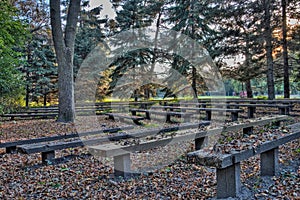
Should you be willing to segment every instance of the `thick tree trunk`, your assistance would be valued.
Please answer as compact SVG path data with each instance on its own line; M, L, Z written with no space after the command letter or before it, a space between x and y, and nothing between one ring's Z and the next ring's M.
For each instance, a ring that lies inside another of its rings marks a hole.
M50 13L51 21L52 33L58 66L58 85L59 91L58 95L59 99L59 112L58 121L63 122L74 122L75 117L74 94L73 66L74 44L75 40L76 26L80 10L80 0L71 0L69 6L68 10L66 26L64 34L62 29L61 18L60 0L50 0Z
M268 99L271 99L269 100L275 99L275 93L273 69L273 65L272 48L272 38L271 19L271 1L273 0L264 0L264 6L265 14L264 18L265 28L265 35L266 47L267 67L267 77L268 95Z
M283 59L284 63L283 67L284 71L284 98L290 98L290 92L289 73L288 56L287 37L287 18L286 14L287 4L288 3L287 0L282 0L282 32L283 36L282 40L283 48Z

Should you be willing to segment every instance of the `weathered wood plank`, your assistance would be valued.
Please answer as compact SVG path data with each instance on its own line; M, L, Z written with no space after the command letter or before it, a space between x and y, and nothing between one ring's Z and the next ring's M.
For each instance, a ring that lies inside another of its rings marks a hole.
M187 123L180 126L161 129L156 128L145 130L140 130L134 131L130 134L115 135L102 137L103 138L90 139L82 141L81 140L77 140L66 142L60 142L49 144L37 143L39 144L21 145L17 146L17 150L23 153L28 153L26 154L35 153L52 150L57 150L82 146L86 145L87 146L91 145L102 144L106 142L116 141L121 139L130 138L134 138L143 137L156 134L169 132L186 129L193 128L197 128L197 127L210 124L210 122L204 122L206 121L199 123ZM92 132L88 132L83 135L87 136ZM113 130L118 130L118 128L117 128Z
M19 145L31 144L35 143L48 142L58 140L74 138L93 135L104 133L112 133L117 132L122 130L126 130L133 129L133 126L125 126L123 127L117 128L113 128L101 130L93 131L78 133L66 134L53 136L37 138L30 139L26 140L22 140L10 142L0 143L0 148L13 147L15 147Z

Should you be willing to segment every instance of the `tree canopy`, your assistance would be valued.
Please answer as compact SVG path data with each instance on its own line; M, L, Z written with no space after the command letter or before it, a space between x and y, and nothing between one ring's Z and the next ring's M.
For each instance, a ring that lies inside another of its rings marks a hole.
M21 95L24 87L22 77L20 72L18 69L23 62L22 55L22 48L24 44L26 37L28 34L26 27L19 18L17 10L11 2L12 1L5 0L1 2L0 13L0 64L1 68L0 73L0 113L4 108L8 108L8 106L17 102Z

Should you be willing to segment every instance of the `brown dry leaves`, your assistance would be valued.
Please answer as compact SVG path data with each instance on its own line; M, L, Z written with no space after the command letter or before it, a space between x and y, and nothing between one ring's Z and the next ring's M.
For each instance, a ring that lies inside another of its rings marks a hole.
M184 157L161 169L148 174L144 174L135 178L126 181L113 177L113 168L111 167L112 159L98 159L88 154L88 151L84 148L73 148L60 151L57 151L56 156L64 158L59 162L48 165L40 165L41 159L39 154L26 155L20 154L0 154L0 199L208 199L216 196L216 183L215 170L210 168L203 167L187 163ZM242 172L241 176L244 187L249 190L244 199L296 199L300 197L300 170L299 166L300 162L300 153L296 151L300 146L300 141L298 140L280 147L280 161L281 175L267 179L259 177L259 156L250 159L242 163ZM0 140L12 140L24 138L29 138L66 133L76 131L73 124L61 124L57 123L53 120L22 120L14 122L3 122L0 125L1 131ZM254 130L258 136L271 137L270 135L275 133L268 128L260 129ZM237 134L230 133L231 141L236 145L242 134ZM113 122L109 122L106 128L114 126ZM94 130L96 127L85 127L88 129ZM266 131L271 134L263 134ZM255 136L250 136L256 140Z

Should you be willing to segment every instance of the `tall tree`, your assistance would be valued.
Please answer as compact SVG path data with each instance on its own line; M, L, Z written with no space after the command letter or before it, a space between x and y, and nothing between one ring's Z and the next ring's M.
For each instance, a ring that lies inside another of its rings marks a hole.
M273 48L272 42L273 40L272 33L271 20L272 12L272 8L273 0L263 0L264 16L264 24L265 28L264 32L265 36L265 41L266 45L265 47L266 51L267 67L267 79L268 95L268 99L273 100L271 99L275 99L275 95L274 76L274 71L273 54L272 56Z
M235 65L229 66L225 65L221 67L222 70L225 75L243 82L245 82L246 89L248 98L252 98L253 94L251 84L251 79L261 74L265 70L259 63L263 58L264 55L262 42L263 40L263 35L261 31L262 27L261 19L262 17L262 10L260 5L255 1L243 1L239 0L233 1L229 0L220 6L220 12L218 24L221 34L221 44L220 49L222 49L222 56L220 60L226 58L243 57L244 61L238 61Z
M216 29L212 28L213 26L213 20L215 15L215 11L214 7L216 6L214 2L210 1L184 0L170 0L167 9L167 16L163 20L165 24L172 28L172 30L179 32L188 36L205 47L209 52L212 57L218 56L219 52L214 48L217 41L215 40L217 34ZM180 62L178 57L173 60L173 67L181 68L181 72L180 73L184 72L185 74L190 75L190 80L193 90L195 99L198 95L199 83L202 82L198 69L194 66L190 64L185 65L184 69L180 66L176 67ZM191 54L192 60L197 52L193 51L194 47L190 47Z
M58 66L58 84L59 94L58 92L59 100L59 112L58 121L63 122L73 122L75 118L74 93L73 61L74 53L74 47L76 31L76 27L80 10L80 0L70 0L67 13L66 25L63 32L61 17L61 0L50 0L50 15L51 21L52 33Z
M111 76L113 80L110 85L111 92L115 88L117 82L119 85L118 78L130 71L134 71L135 72L133 76L127 79L126 86L124 87L133 87L140 86L140 88L134 91L134 96L135 100L142 96L146 98L150 97L150 92L154 87L150 84L142 85L146 82L152 82L151 79L152 75L155 76L154 70L156 61L158 60L155 52L159 28L160 24L161 8L163 4L159 1L149 0L131 0L125 1L112 1L113 4L116 11L116 17L113 29L115 34L121 33L125 31L130 31L135 36L145 39L145 42L149 42L147 39L148 35L143 35L139 28L149 27L152 23L156 22L156 31L153 43L148 45L154 46L154 49L142 49L129 52L125 55L114 62L115 68ZM129 49L132 45L132 38L124 39L123 37L122 42L122 46L127 45ZM123 86L118 85L118 89Z
M21 17L24 22L28 24L28 30L32 36L27 38L25 51L26 57L26 64L23 66L22 71L25 75L26 83L26 95L25 99L26 103L27 108L31 99L38 102L41 97L45 98L44 99L44 105L47 100L47 95L55 90L55 83L57 79L56 75L57 73L57 67L53 64L55 64L55 59L53 45L51 37L50 25L49 6L44 0L29 0L25 1L15 1L15 4L19 11Z
M284 78L284 98L290 98L290 91L289 76L289 72L288 55L287 36L287 11L288 1L286 0L281 0L282 12L282 38L283 56L283 60Z

